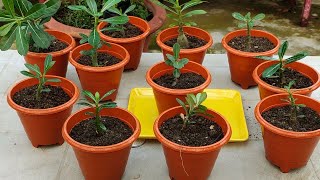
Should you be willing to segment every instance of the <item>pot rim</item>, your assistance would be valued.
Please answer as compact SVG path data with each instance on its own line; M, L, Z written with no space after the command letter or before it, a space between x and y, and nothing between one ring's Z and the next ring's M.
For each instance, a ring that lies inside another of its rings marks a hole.
M25 56L38 57L45 57L50 54L53 57L61 56L61 55L69 53L70 51L76 47L76 43L74 38L70 35L66 33L60 31L49 29L45 29L45 31L49 33L51 36L50 32L55 32L66 35L67 36L71 39L71 42L66 48L59 51L52 52L46 53L39 53L28 51L27 55ZM57 38L55 39L62 40L62 38L58 38L55 36L53 37Z
M119 45L114 43L108 42L111 46L114 46L123 50L124 52L125 50L125 58L118 63L110 66L100 67L95 67L87 66L80 64L72 57L75 50L80 49L81 49L86 46L92 46L88 43L86 43L78 46L71 51L69 55L69 61L75 68L80 69L84 71L93 72L106 72L115 70L119 69L123 67L129 62L130 56L130 55L127 50L123 47ZM98 50L98 52L107 52L107 50ZM118 54L118 51L113 50L113 52L117 52ZM108 45L104 45L102 46L106 46Z
M271 85L262 80L260 77L261 74L258 75L258 69L262 66L269 63L272 64L272 63L276 63L276 61L266 61L257 66L254 70L252 75L254 80L257 84L270 91L277 93L284 93L285 91L285 89L274 86ZM320 85L320 75L313 67L309 66L306 64L298 62L294 62L295 64L299 64L299 66L306 66L313 70L318 76L318 80L308 87L299 89L292 89L290 90L294 93L300 93L304 92L313 91L317 89ZM290 63L289 66L290 68ZM288 66L287 64L286 66Z
M129 38L114 38L106 35L101 32L101 31L107 23L105 22L100 22L97 28L98 32L100 35L102 39L107 39L107 41L111 41L117 43L125 44L135 42L145 38L149 35L150 31L150 27L148 23L144 20L140 18L133 16L129 16L128 15L129 19L134 19L139 21L144 24L147 28L143 33L137 36Z
M245 29L239 29L241 30L237 30L230 32L224 36L221 42L223 46L227 51L227 52L231 52L230 53L245 57L250 57L263 56L267 56L271 54L275 54L278 50L280 46L280 41L277 37L270 33L266 31L254 29L251 30L251 32L258 32L262 33L267 34L275 39L276 39L277 42L275 48L272 49L268 51L255 53L251 52L246 52L238 50L237 50L231 47L227 44L226 39L227 37L236 34L238 34L244 31L248 31Z
M136 117L130 112L125 109L120 107L115 108L130 114L134 119L135 121L136 127L133 131L133 134L127 139L119 143L107 146L94 146L86 145L76 141L72 138L70 136L68 132L67 131L67 125L69 121L75 114L82 113L83 111L87 111L93 108L84 108L79 110L73 114L68 117L63 126L62 131L63 138L73 147L80 150L85 152L98 153L104 153L116 151L126 148L129 144L133 143L138 137L140 133L141 129L141 127L140 123ZM78 120L78 124L80 122L87 119L83 119L79 121ZM119 119L122 121L120 118Z
M215 113L223 119L227 127L227 129L226 133L222 139L215 143L210 145L204 146L195 147L189 146L180 145L169 140L163 136L159 130L159 128L158 124L161 117L165 114L173 110L178 109L182 109L182 107L181 106L177 106L167 110L160 114L156 120L155 120L153 128L154 132L154 133L157 138L161 143L162 144L177 151L180 151L184 153L197 154L203 153L207 153L215 149L219 148L228 143L228 142L231 137L232 130L230 124L226 120L224 116L223 116L218 112L211 109L208 109L209 114Z
M166 63L163 61L154 65L150 68L149 69L146 74L146 80L149 85L153 88L154 88L163 93L177 95L192 93L199 90L204 89L210 85L212 79L211 75L207 69L203 66L195 62L189 61L188 63L194 64L192 65L194 66L198 66L202 68L206 73L208 77L203 84L200 85L196 87L188 89L172 89L161 86L155 83L151 77L150 72L151 74L151 70L157 66ZM168 69L172 68L168 66Z
M276 98L279 96L287 96L287 94L286 93L282 93L280 94L275 94L267 97L261 100L256 106L254 112L256 119L260 124L260 125L274 133L279 135L287 137L292 138L302 139L311 138L315 136L320 136L320 129L312 131L304 132L298 132L286 130L279 128L271 124L265 120L262 116L260 112L260 108L261 104L265 103L265 101L272 98ZM320 106L320 102L307 96L302 95L298 94L293 94L294 97L298 97L298 99L309 99L316 103L318 103ZM288 105L290 103L284 103L286 102L280 104L276 104L280 106L284 105ZM278 106L274 106L272 107L276 107Z
M183 26L183 28L186 28L195 29L204 33L209 37L209 41L204 45L200 47L191 49L182 49L180 50L180 54L183 53L193 53L206 50L207 49L211 47L213 43L213 39L211 35L206 31L200 28L195 27ZM156 43L163 49L170 52L173 52L173 47L168 46L161 41L160 38L161 34L167 32L165 31L170 31L176 29L178 29L178 26L174 26L176 27L167 28L163 30L157 35L156 39ZM192 34L187 33L187 34L192 35Z
M73 95L69 101L63 104L52 108L42 109L34 109L26 108L15 103L12 98L13 94L12 95L12 90L19 84L23 82L29 81L33 80L33 78L29 78L21 80L11 87L8 94L7 95L7 101L10 106L17 111L21 112L25 114L34 115L45 115L54 114L62 111L67 109L74 104L78 100L80 93L78 87L71 81L65 78L59 76L47 75L46 76L46 77L53 78L57 78L63 81L65 81L72 85L75 90ZM58 86L61 87L63 86Z

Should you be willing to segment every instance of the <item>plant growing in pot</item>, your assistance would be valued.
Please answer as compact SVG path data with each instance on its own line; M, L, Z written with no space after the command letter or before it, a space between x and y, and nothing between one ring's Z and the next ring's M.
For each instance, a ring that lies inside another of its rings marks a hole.
M69 6L70 9L77 11L84 11L94 17L95 23L89 36L81 34L82 38L80 42L82 45L77 46L73 51L71 51L69 60L72 65L76 68L81 84L82 88L92 92L98 91L100 94L104 94L110 90L119 88L120 82L125 65L129 62L130 56L127 50L123 47L119 45L112 43L107 43L102 40L98 32L97 28L100 18L106 10L114 6L118 1L108 0L98 12L97 3L93 0L87 0L87 6ZM117 91L110 96L111 100L115 100L117 93Z
M196 26L196 23L188 21L188 17L189 18L196 15L201 15L207 12L203 10L194 10L185 12L190 8L205 2L200 0L195 0L187 1L186 3L180 4L178 0L166 0L171 6L165 5L158 1L154 0L154 2L167 10L171 13L167 16L173 19L175 23L170 26L176 26L174 27L168 28L160 32L157 37L156 41L158 45L162 50L164 56L166 59L166 54L173 54L173 46L176 42L180 45L182 49L179 55L183 58L187 58L192 61L202 64L205 55L208 48L210 48L213 43L213 39L209 33L199 28L190 26Z
M312 98L291 92L291 88L294 84L294 81L291 81L288 86L285 87L287 93L277 94L266 97L258 103L255 109L255 114L257 121L261 124L266 158L273 164L279 167L282 172L286 173L293 169L299 168L304 166L308 163L309 159L319 140L320 132L320 103Z
M31 142L34 147L41 145L63 144L64 141L61 134L61 130L64 122L70 115L74 104L77 100L79 96L79 91L76 85L72 82L62 77L47 75L46 74L55 63L52 59L51 55L48 55L45 61L44 73L42 73L38 65L25 64L29 71L21 71L22 74L31 78L20 81L14 85L7 95L7 100L9 105L16 110L18 115Z
M305 64L297 62L302 59L308 55L305 51L300 52L293 56L289 57L285 59L285 53L288 47L288 43L286 40L280 47L278 53L279 61L274 61L275 59L271 57L261 56L255 57L257 58L269 61L263 63L256 67L253 73L253 77L257 84L259 88L260 98L262 99L266 97L277 93L281 93L285 92L284 86L293 80L296 82L293 86L293 93L296 93L310 96L312 92L320 86L320 78L319 74L316 70L309 66Z
M116 107L116 103L111 101L103 102L101 101L111 94L116 90L112 90L101 96L97 91L95 94L84 90L83 93L89 100L84 100L78 104L89 107L77 112L71 116L69 118L65 123L62 130L62 134L65 140L72 146L85 179L95 179L99 180L108 179L121 179L125 169L132 144L138 137L140 133L140 125L138 120L131 113L124 109Z
M148 84L152 87L156 102L159 114L166 110L173 107L180 105L176 102L176 98L184 98L188 94L195 94L203 91L211 82L211 76L208 70L200 64L190 61L186 58L179 59L180 46L177 42L173 47L174 51L174 55L167 54L168 59L163 62L158 63L153 66L147 71L146 78Z
M220 150L222 146L228 142L231 136L231 128L227 121L220 114L201 105L205 100L207 96L205 92L195 94L187 94L185 104L181 99L176 99L180 106L174 107L162 113L154 123L154 131L157 139L161 142L169 172L170 179L185 180L206 180L210 175Z
M255 22L263 19L265 15L261 13L251 18L251 13L249 12L244 16L239 13L235 12L232 15L234 18L240 21L238 25L239 28L247 28L229 32L222 40L222 45L227 51L230 72L232 81L240 85L244 89L257 85L251 76L254 69L260 64L264 62L263 60L256 58L256 56L271 56L277 52L279 48L280 44L279 39L275 36L265 31L253 29Z
M98 31L102 39L106 41L111 42L118 44L122 46L129 52L130 56L130 61L125 67L126 70L136 70L140 62L141 57L144 44L146 38L150 31L149 24L143 19L132 16L126 15L136 7L133 5L123 12L115 7L108 8L108 12L109 11L118 15L103 20L98 26Z
M2 51L8 50L12 45L15 42L19 54L24 56L27 63L34 64L38 64L38 65L43 73L45 59L49 53L57 64L48 72L48 75L55 75L65 77L67 70L69 52L75 47L75 41L70 35L54 30L44 30L43 24L49 21L51 17L55 14L60 6L61 1L57 0L49 0L44 4L38 4L32 5L32 3L27 0L21 0L17 1L9 0L3 0L4 6L5 8L0 15L0 21L5 23L0 29L2 30L0 34L1 38L0 47Z

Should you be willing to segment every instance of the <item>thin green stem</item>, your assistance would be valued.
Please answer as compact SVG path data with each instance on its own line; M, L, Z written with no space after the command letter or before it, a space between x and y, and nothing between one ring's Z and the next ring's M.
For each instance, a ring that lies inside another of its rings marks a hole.
M247 22L247 49L248 51L251 47L251 29L249 25L249 22Z
M98 51L97 53L98 47L93 47L94 51L94 54L93 52L91 59L92 57L92 65L96 67L99 66L98 61ZM96 30L98 25L99 19L98 17L95 17L94 30Z

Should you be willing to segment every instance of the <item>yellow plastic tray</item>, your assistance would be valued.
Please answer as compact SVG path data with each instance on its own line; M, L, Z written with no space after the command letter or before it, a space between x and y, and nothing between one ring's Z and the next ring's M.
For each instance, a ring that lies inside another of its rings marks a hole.
M211 109L215 110L223 115L227 120L230 124L232 129L232 135L230 141L233 142L246 141L248 138L248 131L244 114L242 103L241 96L239 92L234 90L212 89L208 89L204 91L207 92L208 97L204 104L206 106ZM131 90L128 106L128 110L134 114L139 120L141 124L141 133L139 138L154 139L153 126L154 121L157 117L159 115L157 109L152 89L150 88L135 88Z

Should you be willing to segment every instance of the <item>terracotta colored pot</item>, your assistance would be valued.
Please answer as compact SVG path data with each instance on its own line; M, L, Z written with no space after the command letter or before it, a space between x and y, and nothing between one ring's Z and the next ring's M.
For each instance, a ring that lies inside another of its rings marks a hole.
M71 98L68 102L62 105L53 108L43 109L31 109L23 107L15 103L12 99L13 95L24 88L38 84L38 80L33 78L26 79L21 81L14 85L7 95L7 99L8 103L12 108L16 110L19 117L23 125L27 135L31 142L34 147L37 147L41 145L63 144L64 140L61 134L61 130L64 122L70 116L73 106L77 100L79 96L79 91L76 85L72 82L67 79L61 77L55 76L46 76L49 78L58 78L62 81L60 83L56 83L48 82L47 84L54 86L61 86L64 90Z
M163 122L174 116L184 112L183 108L179 106L170 109L162 113L154 123L154 132L157 139L161 142L169 172L170 179L179 180L206 180L210 175L213 168L218 155L222 146L226 144L230 140L231 134L231 128L229 124L222 115L212 110L208 110L209 115L210 114L214 116L209 119L217 123L223 129L224 136L221 140L211 145L198 147L192 147L180 145L173 142L167 139L160 133L159 128Z
M155 83L153 80L165 74L172 74L173 70L173 68L167 65L163 62L158 63L153 66L147 71L146 78L147 83L152 87L156 102L159 114L166 110L179 105L176 100L176 98L178 98L182 100L184 100L186 95L192 93L192 94L196 94L203 91L204 89L208 87L211 82L211 76L209 72L206 68L199 64L194 62L189 61L189 63L184 66L181 71L182 73L191 72L198 74L205 78L205 82L201 85L194 88L186 89L172 89L163 87Z
M152 35L164 24L166 17L166 10L161 7L155 4L149 0L145 0L144 3L150 12L152 12L153 16L153 17L148 23L150 27L150 32L145 41L143 51L146 52L148 51L148 47L150 43ZM53 18L49 21L50 22L45 23L45 27L49 29L58 30L66 33L71 35L72 36L77 39L81 39L80 33L84 34L89 35L90 31L89 29L84 29L78 28L63 24L57 21ZM45 0L39 0L42 4Z
M141 29L144 33L140 35L135 37L129 38L113 38L105 35L101 32L99 31L101 30L108 24L104 22L103 22L98 25L98 31L102 39L108 42L112 42L118 44L122 46L129 52L130 56L130 60L128 64L125 67L126 70L135 70L137 69L140 62L141 57L145 40L150 31L150 28L147 22L140 18L135 17L133 16L129 16L129 22L134 25Z
M261 126L263 136L265 151L266 158L273 164L279 167L282 172L286 173L293 169L299 168L306 165L309 159L319 140L320 136L320 130L311 131L307 132L295 132L281 129L270 124L261 116L262 112L266 111L274 107L282 106L288 104L283 101L287 96L287 94L277 94L275 95L269 96L258 103L255 109L255 115L257 120ZM297 94L294 94L294 98L297 98L296 104L303 104L319 113L320 113L320 103L317 101L305 96Z
M126 165L133 142L137 139L139 135L141 130L139 121L137 120L135 116L126 110L121 108L104 109L100 112L102 116L109 116L118 118L125 123L131 127L133 131L133 135L124 141L120 143L108 146L93 146L82 144L72 139L69 135L70 132L73 127L80 122L88 118L85 112L94 111L89 108L87 108L79 111L72 115L65 123L62 130L62 134L64 138L72 147L77 158L79 165L86 180L120 180L125 170Z
M243 29L228 33L222 40L222 46L226 49L228 57L229 67L232 81L240 85L244 89L257 85L255 81L253 80L252 75L253 70L260 64L266 61L259 59L253 57L260 56L271 56L277 52L279 48L280 44L279 39L275 36L265 31L257 30L251 30L252 36L260 37L264 37L270 40L276 47L273 49L265 52L257 53L245 52L234 49L230 47L227 43L235 37L240 36L245 36L247 30Z
M180 52L180 58L187 58L191 61L198 62L196 63L202 64L203 61L206 53L207 49L209 49L213 43L213 40L211 36L208 32L196 27L183 27L185 34L197 37L204 40L208 42L208 43L201 47L192 49L181 49ZM178 27L173 27L164 30L159 33L157 37L156 41L158 45L162 50L164 58L167 59L166 54L173 54L173 48L164 44L167 41L178 36Z
M314 90L316 90L320 85L320 76L318 72L316 70L309 66L305 64L299 62L296 62L289 64L285 67L289 67L301 73L312 80L313 84L312 86L306 88L298 89L292 89L293 93L300 94L308 96L310 96ZM278 62L276 61L267 61L257 66L252 75L256 83L258 84L260 96L260 100L271 95L276 94L282 93L286 92L285 89L280 88L270 85L262 80L261 79L262 72L267 68L276 63Z
M31 52L29 51L25 57L24 56L26 62L30 64L37 64L40 68L43 73L45 59L48 54L51 54L53 58L53 61L55 61L55 65L48 71L47 75L54 75L64 77L66 76L68 61L69 52L76 46L76 43L72 36L69 35L65 33L53 30L44 30L47 32L51 35L55 37L57 39L68 44L68 47L62 50L56 52L46 53L39 53Z
M100 94L104 94L109 91L115 89L117 90L111 95L104 100L115 100L117 95L123 71L124 71L124 66L128 63L130 58L129 54L126 49L119 45L113 43L109 43L111 46L104 45L97 51L107 53L116 57L122 61L112 66L100 67L94 67L82 65L77 62L80 57L82 56L80 52L84 50L88 50L92 48L88 43L77 47L72 51L71 51L69 60L71 64L75 67L83 90L87 90L91 92L99 92Z

